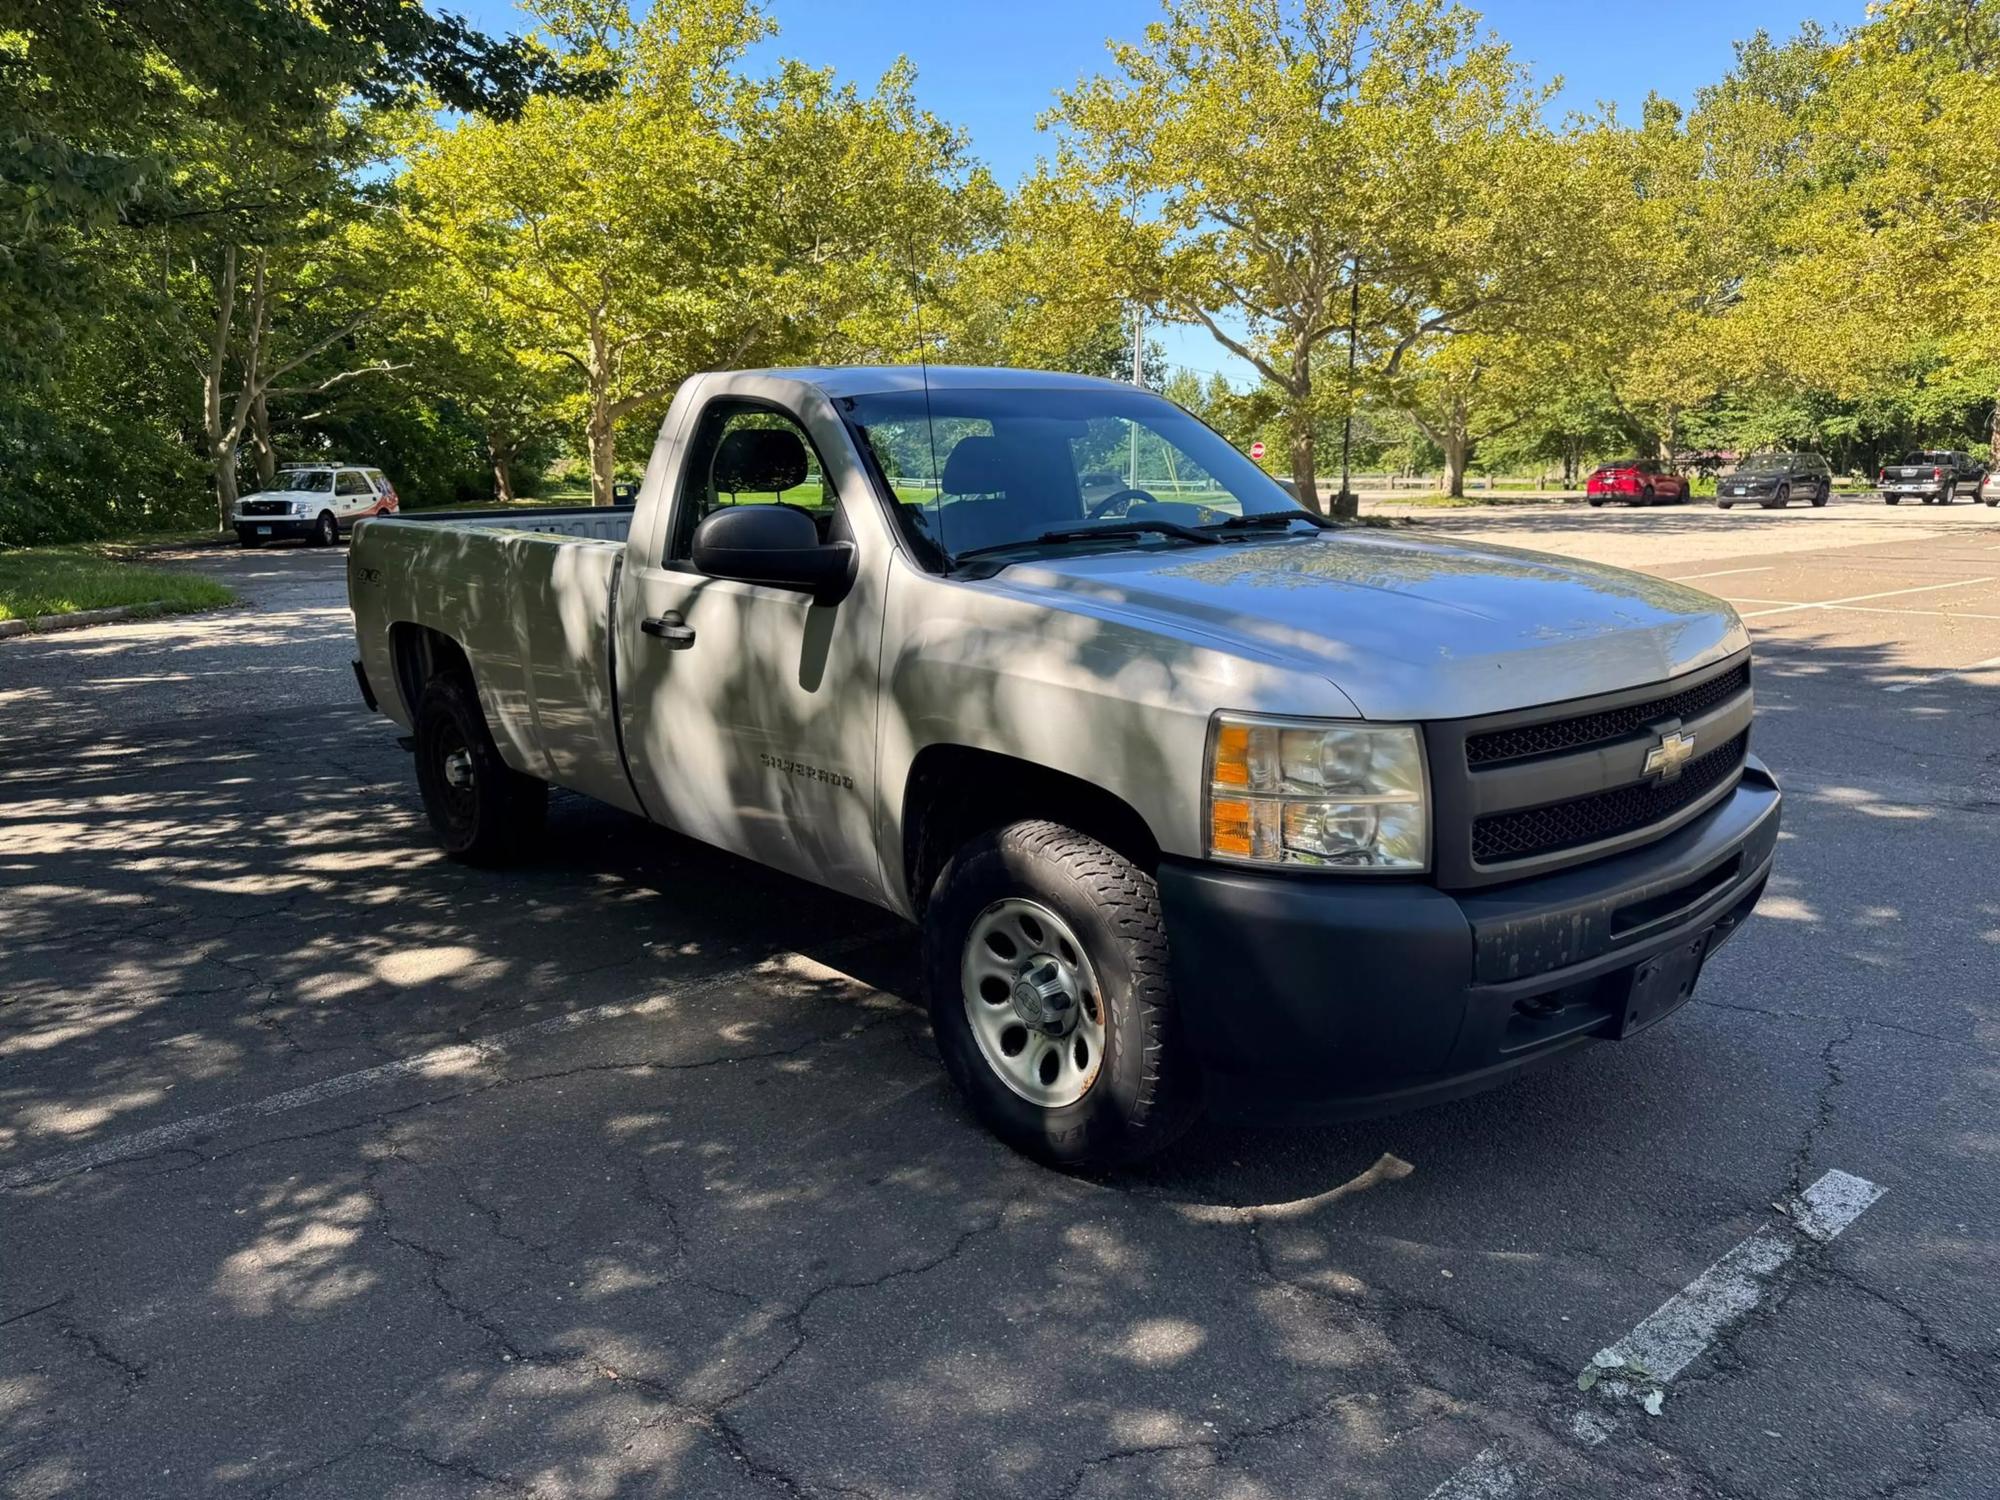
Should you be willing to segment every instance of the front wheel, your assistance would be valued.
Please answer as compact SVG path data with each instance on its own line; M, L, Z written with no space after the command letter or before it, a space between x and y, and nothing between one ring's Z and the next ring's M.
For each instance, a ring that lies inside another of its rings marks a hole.
M415 752L417 779L427 815L447 857L470 864L498 864L517 856L546 821L547 783L512 770L502 759L487 726L473 684L462 675L449 673L433 678L424 689L416 715Z
M1783 509L1788 505L1790 497L1788 486L1781 485L1770 500L1763 502L1763 507L1767 509Z
M239 527L237 531L240 546L245 549L253 549L262 545L261 539L249 528Z
M313 546L330 547L337 543L339 536L338 524L334 516L329 512L321 512L317 520L311 539Z
M924 926L925 971L931 1020L946 1070L981 1121L1007 1144L1033 1158L1061 1167L1121 1166L1155 1154L1180 1137L1199 1111L1200 1081L1172 1002L1165 931L1154 880L1122 855L1096 840L1054 822L1028 820L981 835L956 854L937 879Z

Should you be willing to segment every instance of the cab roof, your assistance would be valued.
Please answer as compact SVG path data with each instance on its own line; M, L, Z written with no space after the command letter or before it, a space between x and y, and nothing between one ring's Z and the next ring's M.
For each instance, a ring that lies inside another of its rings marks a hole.
M927 383L932 390L996 388L1133 390L1131 384L1092 376L1014 368L941 365L900 365L841 367L785 367L743 372L799 381L815 386L830 398L922 390Z

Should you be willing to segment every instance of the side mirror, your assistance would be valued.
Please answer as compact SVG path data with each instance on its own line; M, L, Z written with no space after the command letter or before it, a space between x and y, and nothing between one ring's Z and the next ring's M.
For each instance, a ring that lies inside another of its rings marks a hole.
M781 504L742 504L716 508L697 525L692 540L692 559L696 568L708 576L809 592L816 604L837 604L851 588L856 568L856 553L852 542L820 542L816 525L806 512Z

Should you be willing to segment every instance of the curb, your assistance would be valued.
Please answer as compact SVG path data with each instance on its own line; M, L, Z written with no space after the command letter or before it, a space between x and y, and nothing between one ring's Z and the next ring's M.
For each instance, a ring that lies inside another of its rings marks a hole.
M150 612L171 608L169 601L154 601L149 603L52 615L43 615L24 619L0 621L0 640L31 633L41 633L133 619Z

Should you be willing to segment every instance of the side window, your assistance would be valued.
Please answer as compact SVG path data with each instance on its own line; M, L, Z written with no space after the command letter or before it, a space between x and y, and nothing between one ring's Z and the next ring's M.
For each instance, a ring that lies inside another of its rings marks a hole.
M666 563L689 559L693 532L701 519L720 506L743 503L784 503L812 514L824 540L838 512L838 500L809 439L794 419L770 408L751 403L724 399L710 404L703 413L685 457L673 531L666 552Z
M338 477L336 493L343 496L366 495L372 493L366 477L357 471L343 470Z

